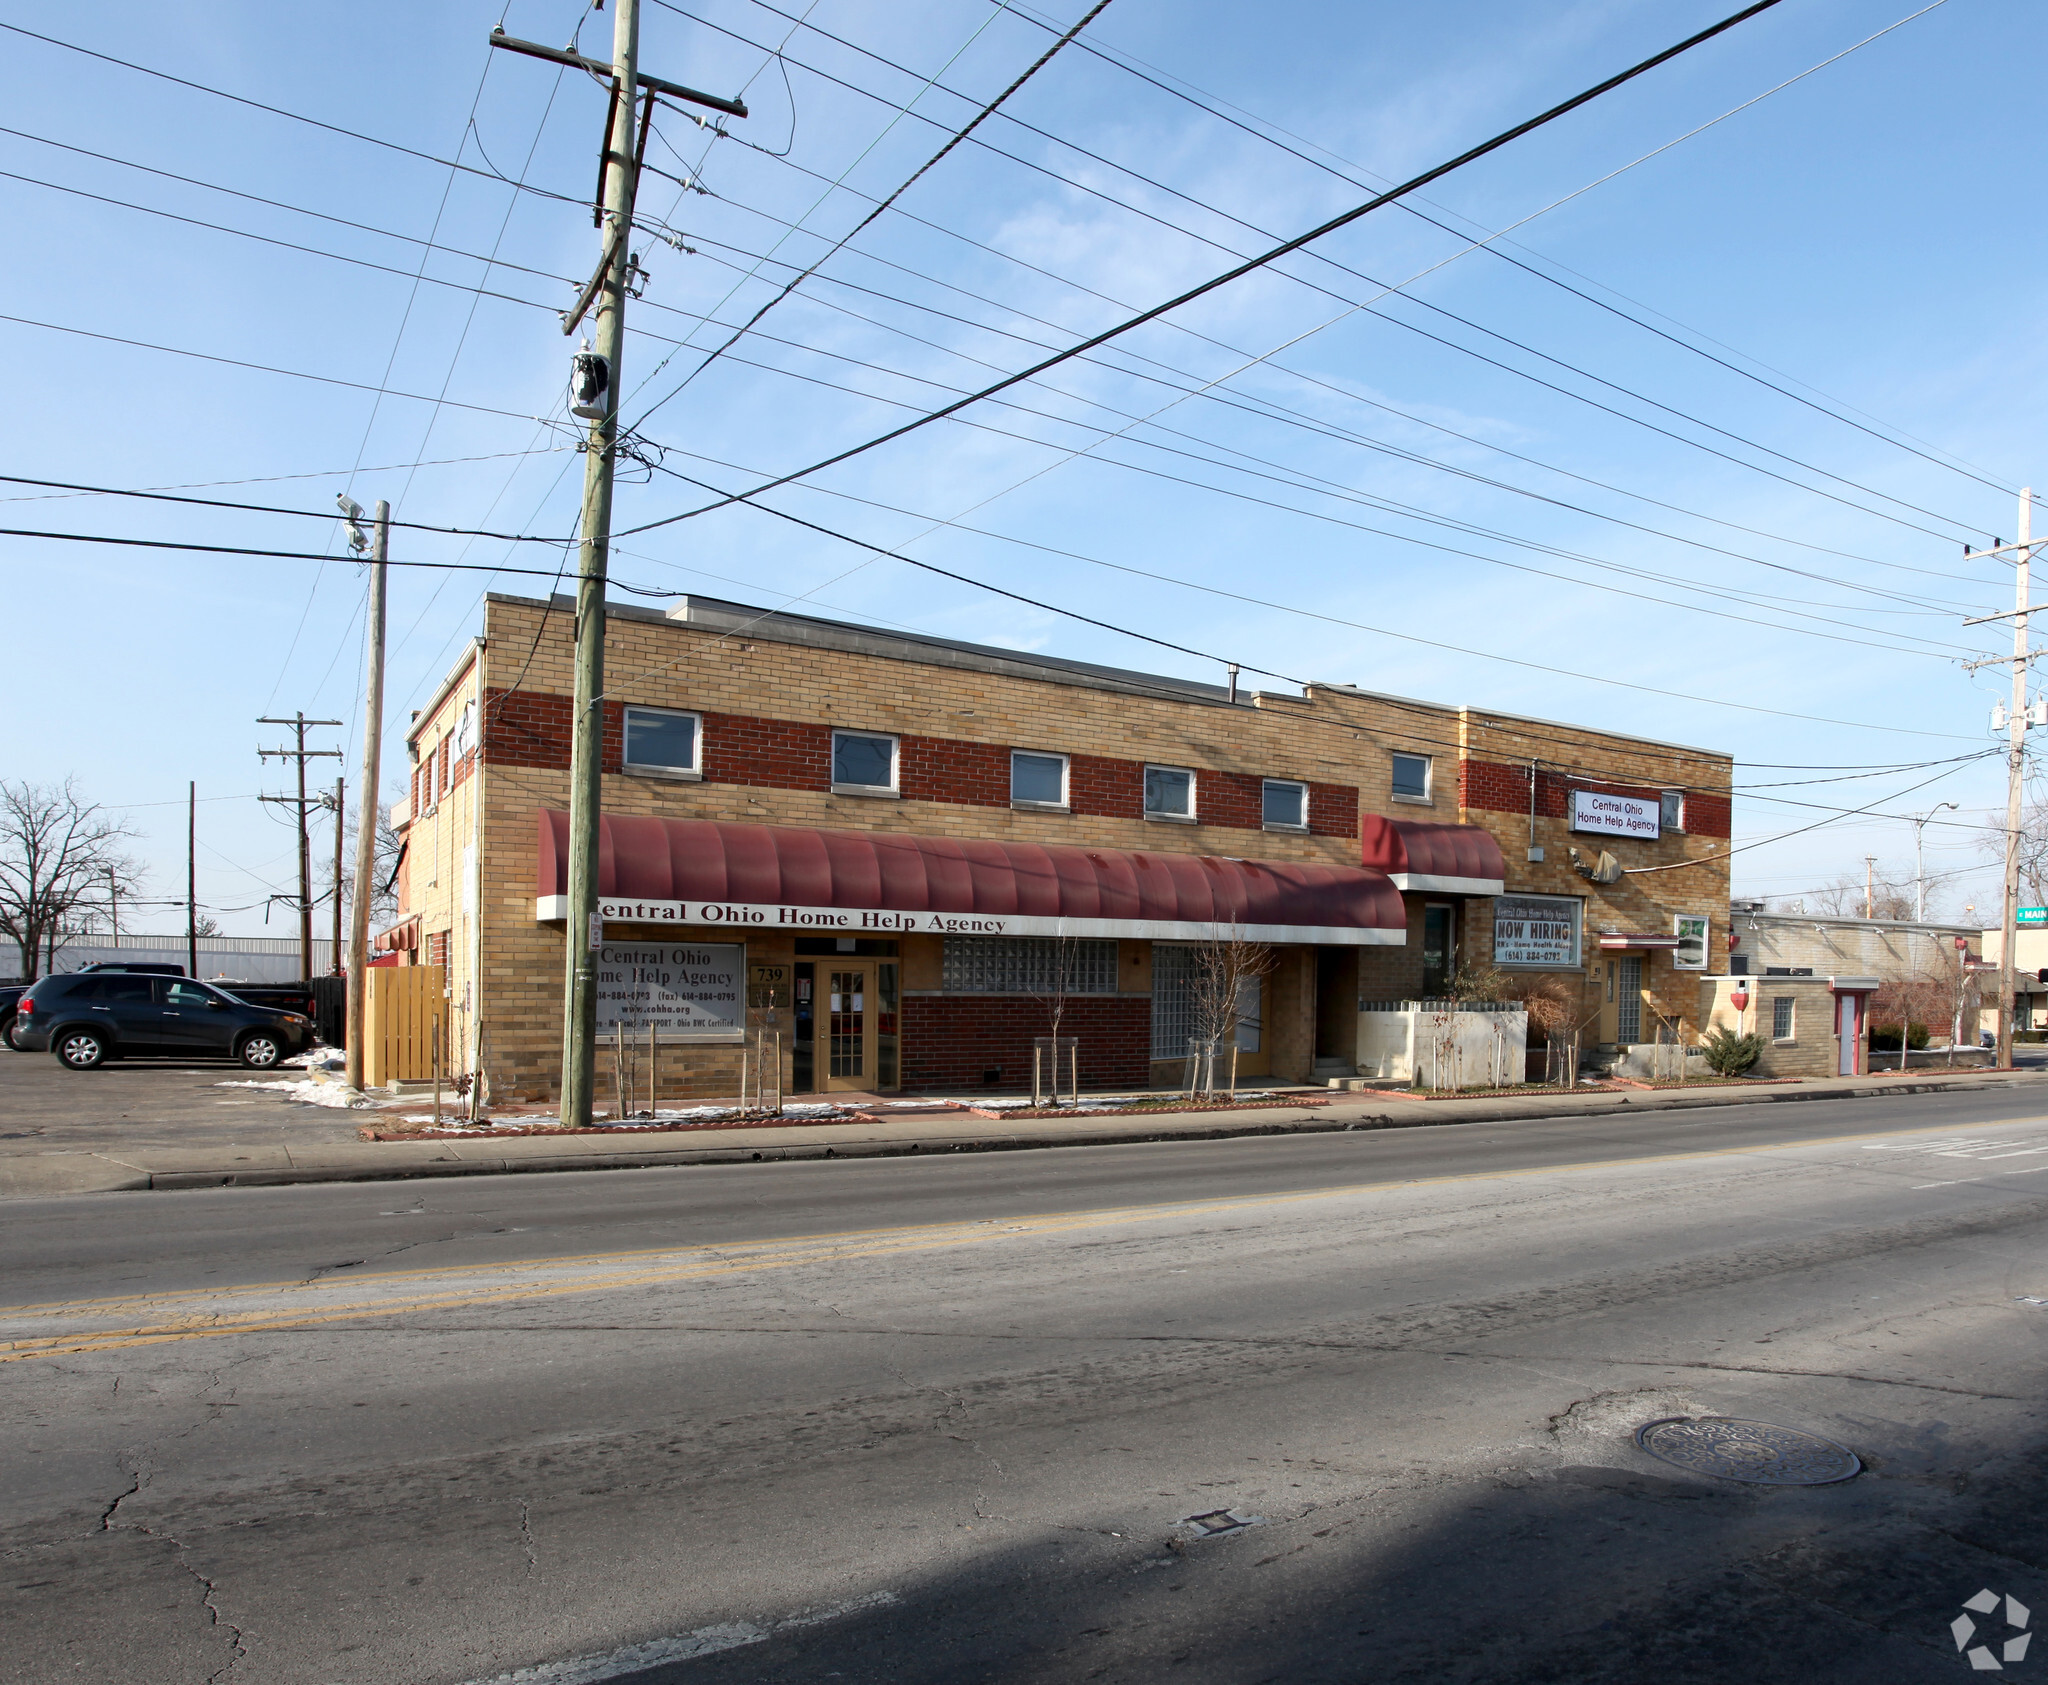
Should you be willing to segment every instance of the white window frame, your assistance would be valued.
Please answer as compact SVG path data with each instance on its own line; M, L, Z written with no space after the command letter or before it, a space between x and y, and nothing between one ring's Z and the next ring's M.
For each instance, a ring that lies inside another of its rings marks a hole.
M1686 794L1683 790L1666 790L1660 792L1660 834L1685 834L1686 804ZM1666 819L1665 812L1675 809L1675 817Z
M1143 784L1141 788L1141 802L1145 803L1143 816L1146 821L1179 824L1198 824L1198 809L1199 779L1195 769L1162 763L1146 763L1143 769ZM1178 814L1152 811L1149 806L1150 775L1156 771L1185 775L1188 781L1188 813Z
M1390 754L1390 799L1395 802L1419 805L1433 805L1434 791L1434 756L1393 750ZM1398 792L1393 789L1392 778L1393 763L1406 759L1421 762L1423 767L1423 794L1419 796Z
M623 707L621 717L621 749L623 771L635 776L663 778L699 782L703 777L704 726L701 714L691 710L668 709L634 704ZM689 718L693 723L693 751L696 763L688 769L622 759L629 752L631 740L630 716L635 713L657 715L672 718Z
M1309 832L1309 786L1305 780L1266 778L1261 780L1261 828L1266 831L1294 834L1305 834ZM1302 820L1296 824L1268 821L1265 817L1265 797L1267 789L1276 785L1299 791Z
M1070 813L1070 782L1071 764L1068 755L1045 751L1013 748L1010 752L1010 805L1018 810ZM1060 768L1060 794L1056 803L1017 797L1016 792L1016 760L1020 755L1035 759L1058 761Z
M846 737L885 741L890 745L890 781L886 786L848 783L843 783L834 776L831 782L831 793L875 798L900 799L900 737L893 733L847 728L832 731L830 771L836 775L838 760L838 744L841 738Z

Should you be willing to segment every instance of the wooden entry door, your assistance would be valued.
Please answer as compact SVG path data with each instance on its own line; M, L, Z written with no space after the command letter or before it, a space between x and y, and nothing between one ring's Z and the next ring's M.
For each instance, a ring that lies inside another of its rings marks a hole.
M822 1078L818 1086L825 1091L872 1090L877 1086L877 1018L880 1004L875 992L875 967L870 963L836 960L818 961L824 1010L821 1014Z

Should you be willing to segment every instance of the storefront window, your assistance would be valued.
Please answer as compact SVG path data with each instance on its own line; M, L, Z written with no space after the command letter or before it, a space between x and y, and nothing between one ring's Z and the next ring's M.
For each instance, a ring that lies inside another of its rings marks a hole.
M876 1019L875 1024L876 1068L876 1087L882 1090L894 1090L900 1086L900 1011L897 964L885 963L875 966Z
M1430 904L1424 908L1422 943L1423 976L1422 991L1426 997L1439 997L1449 988L1454 968L1454 908L1448 904Z

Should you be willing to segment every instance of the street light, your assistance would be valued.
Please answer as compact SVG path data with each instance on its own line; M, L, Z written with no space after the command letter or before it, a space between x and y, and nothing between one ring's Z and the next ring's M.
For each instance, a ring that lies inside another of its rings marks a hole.
M1925 900L1925 882L1922 852L1922 842L1924 827L1938 812L1945 810L1959 810L1959 804L1947 800L1922 816L1909 816L1915 828L1916 923L1926 923Z

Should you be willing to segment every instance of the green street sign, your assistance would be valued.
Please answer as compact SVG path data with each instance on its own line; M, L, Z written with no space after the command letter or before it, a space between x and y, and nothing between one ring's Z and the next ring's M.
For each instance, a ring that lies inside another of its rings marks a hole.
M2048 907L2021 907L2016 910L2015 918L2017 926L2048 926Z

